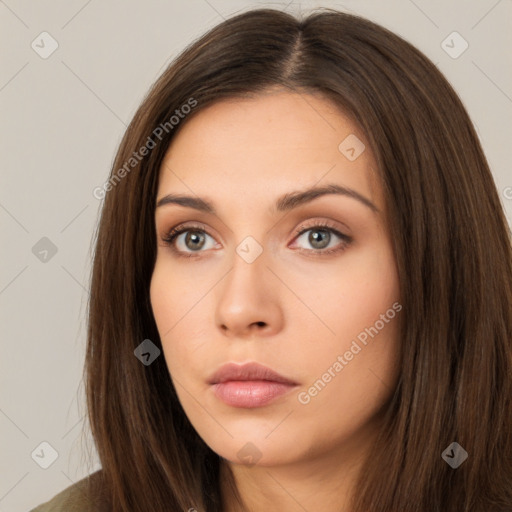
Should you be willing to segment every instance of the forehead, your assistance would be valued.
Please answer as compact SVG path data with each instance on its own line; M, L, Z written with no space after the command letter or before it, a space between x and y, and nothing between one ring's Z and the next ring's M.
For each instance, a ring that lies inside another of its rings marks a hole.
M244 196L248 208L249 196L270 202L274 195L328 182L333 182L355 189L376 204L382 207L382 198L374 158L360 129L331 102L318 95L276 91L259 95L250 99L231 99L218 102L200 111L184 124L169 147L160 170L158 198L170 192L194 194L232 201Z

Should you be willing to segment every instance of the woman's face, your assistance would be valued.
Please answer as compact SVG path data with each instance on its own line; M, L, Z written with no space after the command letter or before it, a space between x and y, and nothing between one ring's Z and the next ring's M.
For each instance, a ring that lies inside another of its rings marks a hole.
M157 257L149 293L167 365L183 409L200 436L217 454L233 463L270 466L352 454L362 449L378 427L379 415L397 383L399 290L396 265L386 219L384 199L371 151L357 127L326 100L318 96L277 91L250 99L223 101L210 106L185 123L168 150L160 171L157 203L169 196L155 211L158 246ZM226 364L259 363L288 380L278 384L278 377L244 371L219 378L213 376ZM170 242L163 242L173 227L185 230Z

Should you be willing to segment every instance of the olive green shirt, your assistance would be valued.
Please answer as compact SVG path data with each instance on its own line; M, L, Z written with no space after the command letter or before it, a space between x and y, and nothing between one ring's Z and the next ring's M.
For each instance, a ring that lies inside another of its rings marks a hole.
M54 496L51 500L40 505L29 512L96 512L95 500L88 495L88 484L92 476L100 473L101 470L77 482L66 488L58 494Z

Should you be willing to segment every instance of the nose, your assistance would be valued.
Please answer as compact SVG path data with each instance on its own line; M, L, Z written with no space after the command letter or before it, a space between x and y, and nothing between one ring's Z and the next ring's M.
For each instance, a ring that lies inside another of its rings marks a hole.
M282 329L284 319L280 293L281 289L279 281L268 268L266 259L263 254L250 264L235 253L233 266L217 288L215 319L218 327L224 335L233 338L248 338L256 335L261 336L272 336Z

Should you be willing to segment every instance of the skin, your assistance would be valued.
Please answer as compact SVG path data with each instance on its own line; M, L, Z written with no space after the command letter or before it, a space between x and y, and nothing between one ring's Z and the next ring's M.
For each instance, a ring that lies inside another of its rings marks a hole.
M348 504L361 461L367 456L380 425L383 410L397 385L399 313L354 355L307 404L298 400L348 350L355 339L400 300L397 270L387 221L384 197L372 153L358 127L322 96L272 89L251 99L225 100L212 105L185 122L167 152L160 171L157 201L169 193L198 196L214 203L216 214L202 212L182 205L169 204L156 208L155 221L158 243L157 257L150 289L151 302L169 371L185 413L203 440L222 457L221 483L226 512L238 510L225 484L226 467L230 466L240 493L249 511L349 510ZM218 400L206 380L222 363L257 361L298 383L295 389L264 406L252 409L232 407ZM373 203L377 212L351 196L326 194L284 213L271 209L279 196L330 183L353 189ZM181 257L162 241L172 227L198 222L205 228L204 245L197 250L198 241L185 242L186 232L175 240L176 248L195 257ZM322 256L322 251L345 244L331 231L327 249L316 246L312 235L321 235L313 225L325 221L353 240L341 251ZM337 147L349 134L355 134L367 148L352 162ZM235 251L247 236L253 237L263 252L250 264ZM253 455L252 464L236 454ZM297 228L311 230L297 236Z

